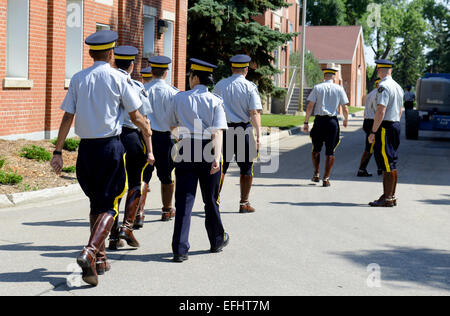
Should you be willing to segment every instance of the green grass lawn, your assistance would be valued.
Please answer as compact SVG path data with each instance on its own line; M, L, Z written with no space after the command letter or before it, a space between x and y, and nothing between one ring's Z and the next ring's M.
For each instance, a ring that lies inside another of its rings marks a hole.
M362 107L355 107L349 106L348 109L349 109L349 113L352 114L362 111L364 111L364 108Z
M281 115L271 114L262 114L261 117L262 126L267 127L277 127L281 129L290 129L290 128L303 125L304 121L304 116ZM310 119L310 123L312 121L311 117Z

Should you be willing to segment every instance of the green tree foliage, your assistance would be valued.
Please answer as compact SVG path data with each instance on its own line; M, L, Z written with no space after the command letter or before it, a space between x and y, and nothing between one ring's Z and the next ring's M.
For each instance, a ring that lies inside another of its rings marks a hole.
M346 5L345 0L307 0L307 9L306 15L307 25L321 26L322 25L346 25Z
M305 78L307 87L312 87L317 84L323 81L323 73L321 69L320 65L318 61L311 52L307 51L305 55ZM301 53L293 53L290 57L290 65L293 66L300 67L301 61ZM300 74L299 72L298 83L300 80Z
M428 40L426 35L429 29L429 26L424 18L423 10L424 6L421 0L414 0L408 4L404 13L401 28L403 40L393 59L396 64L393 76L398 83L404 87L408 85L415 86L417 79L421 77L426 66L426 61L423 49L426 45Z
M274 51L292 39L297 34L284 34L261 25L254 20L257 16L265 13L268 9L277 10L290 5L283 0L247 0L243 1L223 0L191 0L189 4L188 17L189 21L188 34L188 58L199 58L218 65L218 69L214 73L216 81L230 75L229 59L236 54L247 54L252 57L256 70L250 69L248 79L257 83L261 93L271 93L273 89L272 76L279 72L272 64Z

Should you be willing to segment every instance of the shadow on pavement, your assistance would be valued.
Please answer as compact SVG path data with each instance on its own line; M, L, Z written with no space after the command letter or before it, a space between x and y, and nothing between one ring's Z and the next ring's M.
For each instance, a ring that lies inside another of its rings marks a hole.
M450 205L450 201L450 195L445 194L442 196L446 196L449 197L449 198L445 199L435 199L421 200L417 201L420 202L435 205Z
M443 250L439 250L423 248L401 247L386 246L391 249L383 250L365 250L357 252L333 252L331 254L345 258L345 259L363 267L366 267L373 263L378 264L381 268L381 281L407 282L437 289L441 289L450 291L450 252Z
M288 205L301 207L318 206L340 207L368 207L368 204L347 203L337 202L302 202L298 203L286 202L271 202L271 204L282 205Z
M47 283L51 284L56 290L65 291L69 287L61 285L65 285L67 281L67 277L71 275L71 272L56 272L46 271L48 269L40 268L27 272L18 272L0 273L0 282L10 283L14 283L21 282L28 283L32 282ZM62 276L60 277L54 277L56 276Z
M28 226L42 226L63 227L89 227L89 222L85 219L71 219L67 220L56 221L40 222L35 222L23 223L23 225Z

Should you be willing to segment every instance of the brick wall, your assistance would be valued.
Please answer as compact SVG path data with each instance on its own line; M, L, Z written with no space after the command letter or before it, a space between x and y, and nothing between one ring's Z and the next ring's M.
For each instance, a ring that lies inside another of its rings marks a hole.
M38 139L55 137L63 113L60 109L60 105L66 94L65 82L66 48L65 30L66 24L66 0L29 0L29 46L28 79L33 81L33 88L5 88L4 81L6 74L7 12L7 0L0 0L0 79L1 83L0 92L0 138L16 138L20 137ZM84 0L83 21L83 32L85 38L96 31L96 23L108 25L114 30L119 32L119 45L135 45L142 53L143 45L143 4L148 5L157 9L156 21L163 18L163 12L167 11L175 17L174 25L173 50L174 67L172 76L174 85L182 90L185 86L186 48L187 18L187 0L112 0L113 6L99 3L94 0ZM89 55L89 48L84 44L83 53L83 69L91 66L93 62ZM147 62L139 55L134 74L136 79L140 78L139 73L140 69L147 66ZM155 54L162 54L163 50L164 36L155 39Z

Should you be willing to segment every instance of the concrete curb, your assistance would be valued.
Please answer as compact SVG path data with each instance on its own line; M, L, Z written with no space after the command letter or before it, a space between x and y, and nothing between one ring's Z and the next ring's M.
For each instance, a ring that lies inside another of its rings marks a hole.
M12 194L5 195L5 194L0 195L0 208L5 208L12 207L25 204L53 199L59 197L69 194L77 194L83 192L78 184L68 185L68 186L52 188L37 191L29 192L24 192Z

